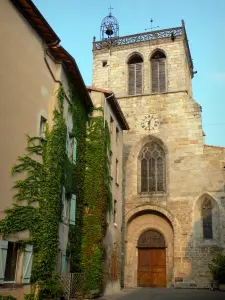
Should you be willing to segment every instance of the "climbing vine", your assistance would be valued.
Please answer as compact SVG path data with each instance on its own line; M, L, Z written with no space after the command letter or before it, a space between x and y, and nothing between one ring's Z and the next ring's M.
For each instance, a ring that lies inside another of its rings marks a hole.
M103 241L107 229L106 216L107 209L110 210L111 206L111 188L110 184L108 154L109 153L110 141L108 127L104 125L104 117L101 115L91 119L87 132L86 151L86 163L84 187L84 200L88 208L88 213L84 215L82 246L82 268L85 274L85 283L84 287L86 291L99 291L102 289L103 271L103 258L104 254Z
M51 277L57 262L59 225L61 214L61 200L62 186L65 180L65 156L66 134L66 126L63 114L63 105L64 93L61 86L58 92L58 108L53 111L53 127L51 131L46 128L46 141L39 137L27 137L27 153L23 156L18 157L18 162L12 168L12 174L21 174L24 178L16 181L14 188L18 189L14 197L16 202L11 209L6 210L6 217L0 223L0 230L3 234L5 238L10 233L21 231L26 229L30 231L30 238L25 242L34 246L34 256L31 281L34 283L41 282Z
M69 138L76 138L77 144L77 156L76 163L71 162L66 152L66 138L67 132L66 123L63 112L63 103L65 95L61 85L58 91L58 108L53 111L53 126L51 130L46 127L46 138L34 137L27 136L27 151L25 155L18 157L18 162L12 168L12 175L21 173L22 179L17 180L14 186L17 192L14 197L15 202L12 208L6 210L6 216L0 223L0 230L5 239L11 233L25 230L29 230L31 237L27 240L19 243L33 244L34 256L31 279L32 283L41 283L44 287L46 281L51 278L56 268L59 243L59 224L61 220L61 208L62 186L66 189L67 200L72 194L76 194L76 220L75 225L69 225L69 238L67 253L70 258L70 272L85 272L85 290L101 290L103 275L103 240L107 230L106 215L107 210L110 211L112 200L109 172L109 165L108 156L110 145L110 137L107 124L104 124L103 109L97 109L98 113L89 119L86 108L80 96L71 84L69 92L70 100L69 111L72 117L73 126ZM85 215L85 207L89 207L89 213Z

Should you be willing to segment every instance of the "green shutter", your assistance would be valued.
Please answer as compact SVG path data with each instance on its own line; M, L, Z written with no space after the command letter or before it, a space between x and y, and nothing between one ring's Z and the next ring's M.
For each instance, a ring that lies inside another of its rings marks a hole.
M67 213L66 200L66 193L64 185L62 188L62 210L61 215L62 221L66 221L67 217Z
M67 125L67 127L66 131L67 129L66 134L66 153L68 153L69 147L69 128Z
M4 282L5 271L6 263L7 253L8 245L8 241L2 240L0 240L0 284L3 284Z
M76 195L74 194L73 193L70 201L70 223L71 225L75 225L76 213Z
M33 253L33 245L26 245L24 252L23 269L23 274L22 283L30 283L31 273L32 269Z
M67 260L66 251L64 250L62 250L61 257L61 273L67 273Z
M73 145L73 155L72 159L75 164L76 161L76 157L77 145L77 141L75 137L74 136Z

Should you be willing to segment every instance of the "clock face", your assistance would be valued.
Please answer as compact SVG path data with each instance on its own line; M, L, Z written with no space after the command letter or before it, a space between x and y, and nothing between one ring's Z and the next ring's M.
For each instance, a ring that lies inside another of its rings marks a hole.
M141 124L142 128L146 130L147 131L158 129L157 128L159 124L159 121L155 116L150 114L151 115L145 115L147 116L143 117Z

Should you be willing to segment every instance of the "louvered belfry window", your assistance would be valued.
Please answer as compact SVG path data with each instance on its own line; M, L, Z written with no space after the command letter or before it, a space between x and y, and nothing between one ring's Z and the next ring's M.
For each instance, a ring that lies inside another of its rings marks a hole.
M142 151L140 156L141 164L141 192L165 192L166 188L165 177L165 153L162 147L157 143L153 141L152 141L145 145L145 146Z
M143 60L141 56L137 54L135 54L129 59L128 64L128 93L129 95L133 95L142 94L142 70Z
M165 72L166 57L164 53L160 51L158 51L154 53L151 58L151 64L152 84L152 93L159 93L166 92L166 70Z
M213 238L212 221L212 204L210 200L209 199L205 199L202 206L202 212L203 230L203 238L206 239L211 239Z

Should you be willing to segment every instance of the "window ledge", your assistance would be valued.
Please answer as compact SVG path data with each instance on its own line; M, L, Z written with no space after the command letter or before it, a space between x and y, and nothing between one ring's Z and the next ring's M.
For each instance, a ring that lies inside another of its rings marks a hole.
M163 197L167 196L167 193L165 192L140 192L139 194L142 198L147 197Z
M134 97L147 96L156 95L167 94L180 93L184 93L188 94L188 91L186 90L177 90L173 91L169 91L158 93L147 93L132 95L126 95L117 97L117 99L128 98Z

